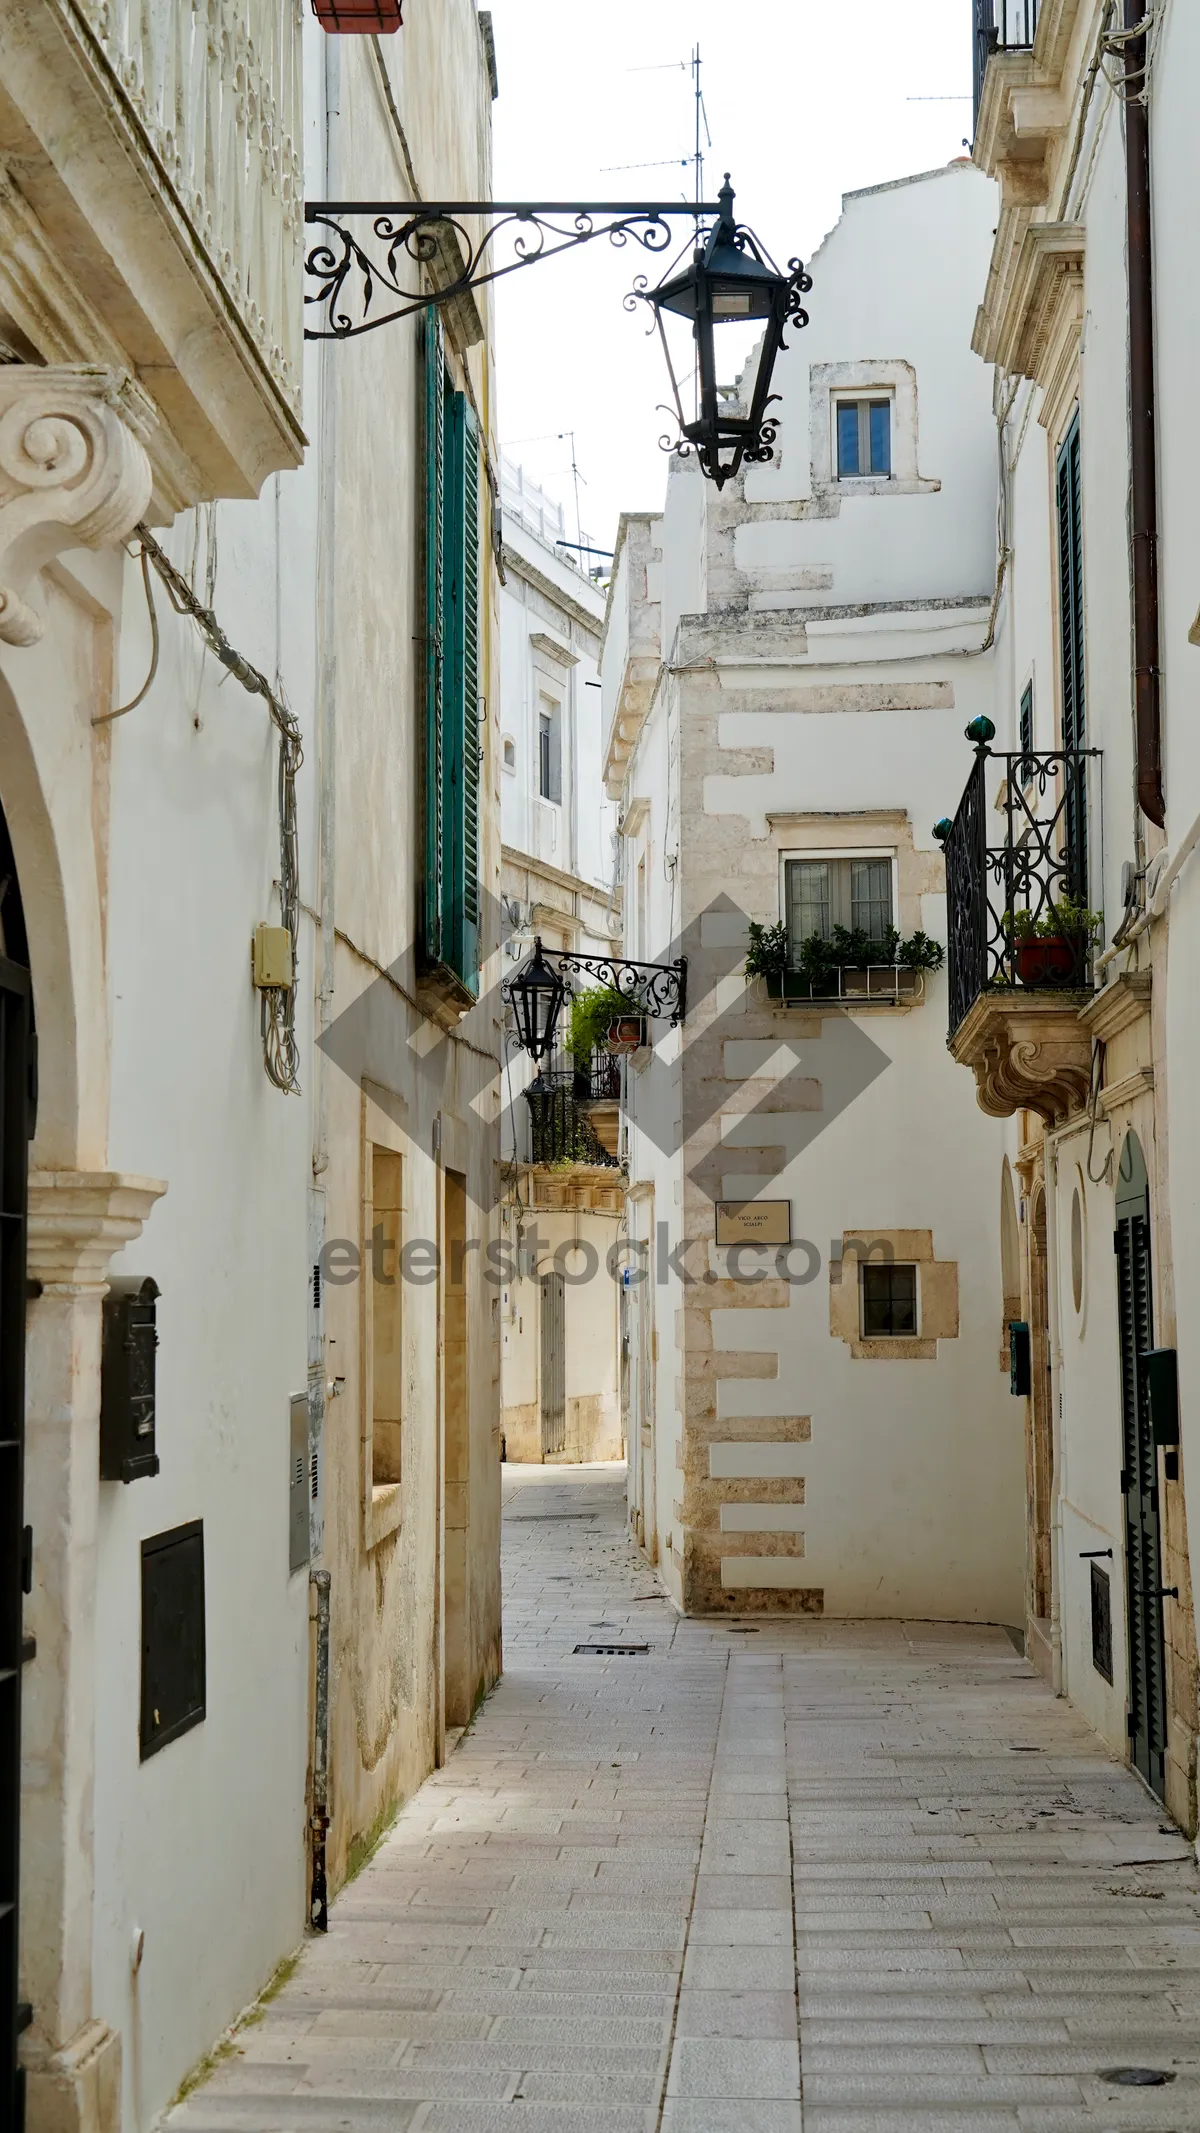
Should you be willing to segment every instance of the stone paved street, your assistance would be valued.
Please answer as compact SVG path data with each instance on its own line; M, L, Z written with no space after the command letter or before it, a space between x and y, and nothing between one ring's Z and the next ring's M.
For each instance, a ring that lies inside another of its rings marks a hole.
M626 1538L622 1472L511 1467L505 1473L506 1676L469 1731L333 1909L328 1937L308 1943L290 1981L171 2121L179 2133L386 2128L412 2133L796 2133L853 2133L1200 2129L1200 1887L1190 1847L1016 1652L1005 1631L911 1624L680 1622ZM1104 2075L1135 2066L1171 2076L1163 2086L1118 2086ZM575 1655L578 1643L645 1643L645 1656Z

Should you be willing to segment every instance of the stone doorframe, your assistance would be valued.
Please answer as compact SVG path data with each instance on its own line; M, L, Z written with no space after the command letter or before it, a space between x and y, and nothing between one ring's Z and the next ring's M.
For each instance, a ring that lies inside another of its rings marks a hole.
M165 1183L118 1173L34 1170L29 1180L26 1423L26 1511L34 1536L34 1582L25 1617L38 1648L26 1671L23 1718L22 1855L22 1976L34 2019L23 2040L30 2133L119 2133L121 2118L120 2036L94 2017L92 1962L94 1885L95 1664L94 1649L102 1311L111 1257L138 1236Z

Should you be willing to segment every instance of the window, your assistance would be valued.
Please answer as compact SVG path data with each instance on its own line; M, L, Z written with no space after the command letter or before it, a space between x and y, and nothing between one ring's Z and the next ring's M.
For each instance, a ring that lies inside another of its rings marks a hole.
M503 739L502 749L503 753L503 766L506 772L515 772L516 766L516 749L514 739L506 734Z
M425 839L422 947L425 963L449 968L472 992L478 989L479 637L480 612L479 451L475 414L447 373L442 322L437 306L428 307L425 323L425 606L426 690L424 748Z
M839 479L870 477L891 477L891 402L887 399L836 401L837 470Z
M369 1266L370 1301L369 1305L370 1371L371 1477L373 1490L395 1487L401 1480L403 1385L402 1312L403 1286L400 1277L402 1182L402 1156L386 1147L371 1146L371 1191L369 1251L364 1253L364 1271Z
M917 1270L915 1265L863 1264L861 1270L863 1339L899 1336L915 1337L917 1333Z
M893 924L892 860L884 857L790 860L785 867L789 939L794 954L813 933L830 940L835 927L864 931L870 940L883 942Z
M1027 788L1032 784L1035 774L1035 766L1032 760L1033 742L1033 686L1031 681L1024 690L1021 701L1019 719L1019 745L1022 757L1019 774L1022 787Z
M561 729L561 706L549 698L543 695L539 700L539 793L542 798L557 804L562 800Z

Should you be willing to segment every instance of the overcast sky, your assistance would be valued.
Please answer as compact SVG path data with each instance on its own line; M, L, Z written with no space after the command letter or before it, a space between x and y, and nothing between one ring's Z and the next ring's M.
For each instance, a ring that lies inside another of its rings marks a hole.
M727 168L737 189L739 217L753 226L782 265L795 253L807 259L839 215L841 193L940 165L959 153L970 128L971 42L967 0L685 0L492 0L500 90L494 110L496 197L527 200L691 197L694 108L688 60L698 42L711 148L706 150L706 196L713 199ZM574 431L582 524L594 540L611 548L618 511L661 504L667 460L658 448L667 383L661 352L621 301L638 270L659 278L663 263L600 239L569 258L540 265L498 284L500 428L506 452L565 504L575 534L570 441L557 433Z

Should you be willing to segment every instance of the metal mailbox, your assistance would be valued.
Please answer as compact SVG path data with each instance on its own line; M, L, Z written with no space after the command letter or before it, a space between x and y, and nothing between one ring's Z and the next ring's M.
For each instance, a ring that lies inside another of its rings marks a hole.
M160 1464L156 1449L156 1304L160 1291L150 1276L113 1279L103 1305L103 1325L100 1442L100 1478L125 1483L158 1473Z

